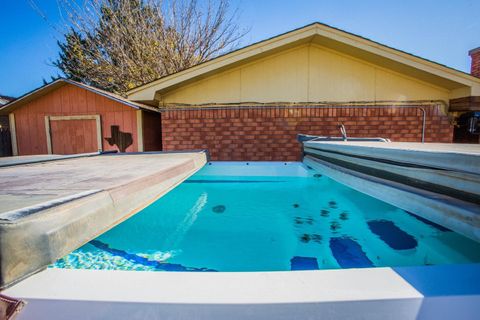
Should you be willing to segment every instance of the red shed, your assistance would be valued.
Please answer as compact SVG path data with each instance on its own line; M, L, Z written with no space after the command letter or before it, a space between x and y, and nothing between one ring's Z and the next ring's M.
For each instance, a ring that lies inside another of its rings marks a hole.
M161 124L159 111L154 107L130 101L119 96L99 89L66 79L59 79L27 94L1 108L0 114L8 114L12 139L13 155L55 154L70 154L117 150L121 152L161 151Z

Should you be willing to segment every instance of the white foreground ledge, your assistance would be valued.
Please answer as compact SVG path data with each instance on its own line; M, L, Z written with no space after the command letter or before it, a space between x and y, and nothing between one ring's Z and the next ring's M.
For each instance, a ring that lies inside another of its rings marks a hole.
M480 286L474 281L480 277L480 265L474 265L405 268L407 276L391 268L377 268L283 272L213 272L209 273L81 270L48 269L33 276L3 292L8 295L25 299L28 303L18 319L324 319L450 319L454 314L456 319L474 319L480 313ZM448 283L447 287L443 286L438 283ZM421 287L421 293L415 286Z

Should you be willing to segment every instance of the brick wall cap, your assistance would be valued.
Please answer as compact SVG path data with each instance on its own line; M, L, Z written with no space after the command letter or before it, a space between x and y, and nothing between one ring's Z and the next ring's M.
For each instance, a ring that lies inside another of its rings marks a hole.
M480 52L480 47L479 47L472 49L468 52L471 57L472 55Z

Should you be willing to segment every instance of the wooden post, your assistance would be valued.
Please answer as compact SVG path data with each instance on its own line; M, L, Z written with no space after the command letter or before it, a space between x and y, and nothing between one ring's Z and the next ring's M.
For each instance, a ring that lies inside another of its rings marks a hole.
M143 133L143 115L142 110L138 110L136 111L137 129L137 138L138 152L144 152Z
M48 154L52 154L52 145L51 138L50 121L49 116L45 116L45 128L46 134L47 152Z
M16 133L15 120L15 118L14 113L10 113L9 116L9 125L11 138L12 152L13 156L18 156L18 149Z

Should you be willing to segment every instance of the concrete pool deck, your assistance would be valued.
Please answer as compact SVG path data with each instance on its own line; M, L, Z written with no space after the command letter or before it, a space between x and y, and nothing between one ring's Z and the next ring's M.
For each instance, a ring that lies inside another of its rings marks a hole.
M84 157L100 155L104 153L96 152L91 153L80 154L66 155L59 155L55 154L41 155L16 156L4 157L0 158L0 168L5 167L18 165L25 164L31 164L40 162L44 162L70 159Z
M324 270L273 272L168 272L91 270L50 268L41 271L3 291L3 294L27 300L27 304L18 317L19 320L32 319L247 319L388 319L396 320L447 319L476 319L480 311L480 264L459 265ZM221 163L232 176L243 174L239 167L246 167L256 175L251 163ZM290 163L279 163L289 174L296 175L294 165ZM270 163L264 162L259 165L268 167L268 175L279 174Z
M45 162L45 158L37 159L41 162L25 164L20 160L18 165L0 167L0 201L2 205L0 209L0 288L6 287L38 271L144 208L194 173L207 162L207 154L203 150L198 152L166 153L110 154L69 158L63 158Z

